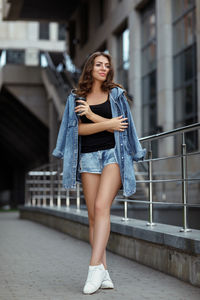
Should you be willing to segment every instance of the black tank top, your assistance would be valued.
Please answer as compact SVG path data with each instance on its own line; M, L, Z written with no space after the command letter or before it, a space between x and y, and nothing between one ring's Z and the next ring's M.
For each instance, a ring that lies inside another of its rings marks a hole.
M84 153L94 152L95 151L109 149L110 149L116 146L115 145L114 133L112 133L107 131L104 131L89 135L82 135L81 138L81 152ZM111 109L109 98L106 101L100 104L94 105L90 105L90 109L95 113L103 117L110 119L112 118L112 114ZM94 122L90 120L84 115L80 116L82 123L94 123Z

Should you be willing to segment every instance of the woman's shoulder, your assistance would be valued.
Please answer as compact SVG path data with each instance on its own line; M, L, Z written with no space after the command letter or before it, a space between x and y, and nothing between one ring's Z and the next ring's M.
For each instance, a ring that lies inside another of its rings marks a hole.
M119 98L119 96L120 96L126 92L123 88L116 86L112 88L111 91L111 95L115 98Z
M66 102L68 102L69 100L69 102L73 101L76 96L76 91L77 90L73 89L71 91L70 90L66 96Z
M116 99L117 100L118 98L118 100L125 97L126 99L125 94L126 92L123 88L116 86L115 87L111 89L111 93L112 97Z

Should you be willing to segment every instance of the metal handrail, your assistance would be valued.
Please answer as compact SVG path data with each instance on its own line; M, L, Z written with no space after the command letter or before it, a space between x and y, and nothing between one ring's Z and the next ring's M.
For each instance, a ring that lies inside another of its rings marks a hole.
M149 206L149 219L147 225L152 226L156 225L153 221L153 205L164 205L181 206L183 209L183 227L180 231L185 232L190 231L187 226L187 207L200 207L200 204L189 204L187 201L187 184L192 183L200 182L200 178L198 178L200 172L198 170L193 176L187 177L187 157L193 155L199 155L200 151L196 151L188 153L186 152L185 133L191 131L200 129L200 122L187 126L156 134L147 137L139 138L140 142L149 142L148 157L142 161L134 162L134 164L144 163L148 163L148 169L145 174L138 172L141 178L148 175L148 179L136 180L136 183L141 183L145 184L145 188L148 187L148 201L136 199L131 199L118 194L115 199L117 201L124 202L124 216L121 220L127 222L128 220L128 203L139 203ZM60 159L49 164L45 164L33 169L26 174L26 205L41 205L41 201L44 206L48 205L53 208L55 206L54 202L56 199L56 207L61 207L63 198L65 200L65 204L67 209L71 206L72 201L76 200L77 214L81 208L80 202L83 197L81 186L78 182L76 190L64 189L61 183L63 174L61 165L63 160ZM156 139L160 139L166 137L175 135L178 134L182 134L181 153L182 154L156 158L152 158L151 142ZM167 182L182 183L182 203L172 202L173 203L167 202L153 201L153 183L165 183ZM153 178L152 162L160 160L166 160L170 158L178 159L181 158L181 178L161 179L157 179ZM43 185L41 181L41 180L43 180Z
M200 127L200 122L198 122L196 123L182 127L181 127L167 131L155 134L149 136L143 137L139 139L142 142L147 141L151 141L162 138L175 135L177 134L184 133L195 130L198 130Z

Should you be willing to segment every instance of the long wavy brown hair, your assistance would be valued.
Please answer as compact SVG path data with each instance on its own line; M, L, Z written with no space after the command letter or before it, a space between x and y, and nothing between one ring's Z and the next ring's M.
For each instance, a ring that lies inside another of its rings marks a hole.
M124 89L122 85L118 84L113 81L114 73L114 71L111 57L109 54L102 52L94 52L94 53L90 55L86 61L81 75L79 80L77 89L74 90L77 95L83 97L85 97L91 92L93 83L93 78L92 74L94 63L95 58L99 56L103 56L107 58L109 62L110 66L109 72L108 72L106 80L102 83L101 87L102 91L104 91L109 92L112 88L117 87Z

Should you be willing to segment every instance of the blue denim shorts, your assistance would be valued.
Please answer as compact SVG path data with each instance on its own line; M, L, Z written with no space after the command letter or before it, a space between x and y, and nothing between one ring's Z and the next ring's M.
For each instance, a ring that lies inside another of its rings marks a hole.
M90 173L101 174L103 169L106 165L114 163L118 163L117 160L117 158L115 152L115 148L110 148L112 149L101 150L93 152L87 153L81 153L80 155L80 159L78 169L80 173L86 172Z

